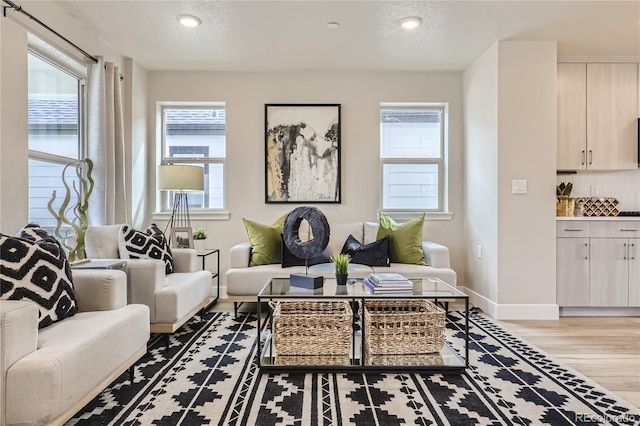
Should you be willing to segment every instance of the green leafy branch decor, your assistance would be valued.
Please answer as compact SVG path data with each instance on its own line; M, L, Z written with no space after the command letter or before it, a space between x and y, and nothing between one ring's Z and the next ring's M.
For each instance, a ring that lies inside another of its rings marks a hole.
M65 166L62 172L62 181L65 187L66 191L60 207L56 210L53 205L57 197L56 190L52 191L52 196L47 206L49 211L57 221L57 225L55 231L56 236L61 240L62 244L68 251L69 262L74 263L84 259L85 234L88 226L88 217L87 213L89 206L89 199L94 187L94 181L91 176L93 168L93 163L89 158L81 160L73 161ZM70 186L67 180L67 169L73 168L78 179L80 187L77 189L75 179ZM67 240L71 236L75 236L75 247L68 245ZM75 195L77 201L72 204L72 195ZM70 228L63 231L62 226L67 226Z

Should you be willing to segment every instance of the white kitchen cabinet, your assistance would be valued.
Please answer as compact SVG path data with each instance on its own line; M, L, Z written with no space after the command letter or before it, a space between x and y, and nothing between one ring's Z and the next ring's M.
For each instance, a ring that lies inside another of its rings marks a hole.
M621 238L590 238L589 291L589 304L584 306L604 307L608 306L627 307L629 303L629 266L627 260L627 239Z
M640 221L610 219L591 220L557 220L557 304L562 307L640 307L640 246Z
M561 306L569 306L574 307L589 306L589 272L589 238L578 238L568 237L566 238L557 238L557 254L558 258L563 260L558 262L556 271L557 293L557 304Z
M557 169L562 170L581 170L586 168L587 125L586 84L586 63L559 63L557 73Z
M559 63L557 76L558 88L558 97L557 166L558 170L614 170L637 169L637 132L638 104L638 63Z
M633 239L629 239L630 243L629 250L630 250L629 263L629 306L640 306L640 238L635 238Z

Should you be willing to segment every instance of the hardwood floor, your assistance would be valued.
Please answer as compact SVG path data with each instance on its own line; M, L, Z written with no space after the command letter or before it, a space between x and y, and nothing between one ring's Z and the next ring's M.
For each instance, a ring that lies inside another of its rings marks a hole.
M533 344L563 364L571 367L635 406L640 407L640 317L563 317L556 321L496 321L517 336Z
M495 321L515 335L529 342L562 363L576 370L635 406L640 407L640 317L563 317L557 321ZM233 302L222 300L212 307L212 311L224 311L233 312Z

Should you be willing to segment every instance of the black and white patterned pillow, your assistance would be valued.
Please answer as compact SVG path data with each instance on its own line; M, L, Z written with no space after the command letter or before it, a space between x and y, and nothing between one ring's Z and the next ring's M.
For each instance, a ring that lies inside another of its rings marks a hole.
M163 232L155 224L151 224L144 232L132 228L127 225L123 225L119 234L119 245L120 257L124 259L156 259L164 261L165 265L165 273L168 274L172 273L174 269L173 264L173 258L169 243Z
M65 253L59 242L36 224L29 224L22 229L16 237L0 234L0 299L9 300L29 300L39 305L39 328L45 327L63 319L72 316L78 311L76 298L72 282L71 268Z

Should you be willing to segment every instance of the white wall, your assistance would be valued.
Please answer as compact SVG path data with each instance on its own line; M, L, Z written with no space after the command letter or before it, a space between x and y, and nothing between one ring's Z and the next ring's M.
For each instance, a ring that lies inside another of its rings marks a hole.
M464 72L464 116L465 128L464 179L466 258L467 262L464 281L467 288L491 301L498 301L498 194L496 189L498 184L498 45L494 44ZM479 259L477 251L479 245L482 252Z
M557 59L556 44L552 42L499 42L499 149L498 198L499 292L498 301L500 305L554 305L556 300L555 281L556 254L555 204L556 138L557 134L556 113L557 98L556 83ZM512 194L512 179L525 179L529 182L527 195ZM505 310L499 317L509 317L510 313Z
M465 146L465 225L467 236L467 255L466 282L475 303L496 318L554 318L559 314L555 301L555 223L554 198L556 158L556 45L551 42L498 42L480 57L464 73L466 139ZM521 195L512 194L512 179L527 179L528 193ZM482 260L476 257L477 244L483 246Z
M453 220L426 222L423 237L448 245L451 250L453 266L462 281L464 264L462 213L462 73L389 73L337 72L228 73L203 72L148 72L149 111L155 111L157 101L225 101L227 110L227 207L231 214L229 221L192 221L193 227L204 227L210 234L209 246L221 249L222 270L227 268L229 247L248 239L241 218L248 218L265 223L271 223L297 205L264 204L264 103L338 103L342 104L341 115L342 204L318 204L330 221L352 221L375 220L379 207L379 102L449 102L449 150L450 210L454 213ZM150 131L149 162L148 205L155 206L155 164L156 117L150 113L148 125Z

